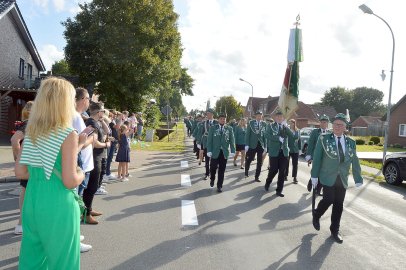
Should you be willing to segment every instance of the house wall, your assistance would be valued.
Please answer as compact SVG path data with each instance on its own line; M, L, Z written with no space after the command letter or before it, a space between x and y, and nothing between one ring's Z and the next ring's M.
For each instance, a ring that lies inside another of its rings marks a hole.
M28 63L32 66L32 70L33 78L38 77L38 68L35 64L31 55L24 41L10 12L0 20L0 68L0 75L2 78L6 78L10 81L12 81L14 86L20 88L25 88L25 81L27 78ZM24 79L19 78L19 74L20 58L25 61L24 75Z
M394 144L399 144L403 146L404 147L406 147L406 137L400 137L399 134L399 124L406 124L406 99L403 99L403 102L397 106L395 110L392 113L391 111L390 120L389 135L388 139L388 143L389 145Z
M365 121L360 117L358 118L354 121L351 124L352 127L364 127L366 128L368 126L366 122L365 124Z

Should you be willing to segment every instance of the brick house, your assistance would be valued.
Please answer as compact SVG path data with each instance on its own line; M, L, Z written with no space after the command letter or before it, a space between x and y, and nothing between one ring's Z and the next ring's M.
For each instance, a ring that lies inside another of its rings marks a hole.
M306 104L300 101L299 101L297 110L294 114L292 118L296 120L297 128L310 127L319 127L320 123L318 119L320 115L325 114L331 118L337 114L336 110L332 107L329 106L313 105ZM264 115L264 117L269 117L278 105L279 96L273 97L268 96L267 98L258 98L254 97L252 104L254 109L253 112L260 110ZM245 117L249 117L251 112L247 109L243 112ZM251 97L247 103L246 109L250 107Z
M351 123L351 134L354 136L383 136L384 132L383 127L383 122L380 117L372 116L359 116L358 118Z
M389 131L388 144L393 145L398 144L406 148L406 94L391 108L390 121ZM386 115L382 119L384 122L386 119Z
M14 121L20 120L21 111L27 101L33 100L40 81L40 72L46 69L37 50L19 9L15 0L0 0L0 97L0 137L10 137L10 132L14 126Z

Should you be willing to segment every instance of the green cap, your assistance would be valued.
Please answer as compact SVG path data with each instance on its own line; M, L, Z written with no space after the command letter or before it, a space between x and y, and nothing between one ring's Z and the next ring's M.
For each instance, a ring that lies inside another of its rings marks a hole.
M262 112L258 110L255 112L255 115L262 115Z
M274 110L274 115L283 115L282 111L278 108Z
M326 120L324 121L329 121L329 117L325 114L324 114L320 116L319 119L321 121Z
M342 113L338 113L332 120L333 123L335 120L340 120L346 123L347 124L349 124L347 120L347 119L346 115Z
M208 113L212 113L213 114L216 112L211 108L210 108L205 111Z

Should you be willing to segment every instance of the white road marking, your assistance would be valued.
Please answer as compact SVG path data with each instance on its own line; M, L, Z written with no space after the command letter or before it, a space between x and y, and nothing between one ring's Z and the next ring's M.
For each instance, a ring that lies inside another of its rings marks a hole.
M191 182L190 175L182 174L181 175L181 186L189 187L191 186Z
M10 197L12 198L8 198L0 199L0 201L10 200L15 199L19 199L19 197Z
M181 201L182 215L182 226L197 226L198 224L197 216L196 211L195 205L193 200L183 200Z
M181 161L181 168L188 168L188 161Z

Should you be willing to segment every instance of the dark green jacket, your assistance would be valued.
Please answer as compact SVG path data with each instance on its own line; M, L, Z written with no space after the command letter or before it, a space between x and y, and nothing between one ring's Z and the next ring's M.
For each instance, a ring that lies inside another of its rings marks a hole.
M363 183L363 179L361 175L361 169L358 157L356 151L356 145L355 141L345 135L345 145L344 162L340 163L339 160L337 147L334 134L320 135L315 147L312 165L311 174L311 178L319 178L321 184L328 186L333 186L336 180L337 175L340 175L344 187L348 188L348 179L350 167L352 164L352 172L355 183Z
M245 145L254 150L257 146L257 145L259 141L261 145L265 150L266 148L266 142L265 138L266 124L264 121L260 121L260 125L258 128L256 125L256 120L252 120L248 122L245 138Z
M321 128L319 128L312 130L312 131L309 138L308 143L306 154L307 155L311 155L309 156L313 157L313 153L319 136L320 136L321 132ZM330 133L330 131L328 130L325 132Z
M299 153L300 146L299 135L299 131L298 131L293 132L292 130L292 136L290 136L288 137L288 141L289 153Z
M218 121L214 119L213 119L212 123L210 126L209 120L202 121L198 126L197 137L194 138L196 138L196 142L203 145L203 149L207 148L207 138L209 131L210 127L215 125L218 124Z
M293 137L293 135L290 129L284 126L283 125L281 129L279 129L278 124L275 122L270 125L269 124L265 135L268 154L271 157L275 157L279 156L279 150L282 149L285 157L289 157L289 147L288 145L289 137ZM283 146L279 139L279 137L283 137L284 139Z
M207 152L212 152L212 158L217 159L219 156L221 150L222 150L225 158L227 159L230 153L229 149L230 147L231 153L235 153L235 141L232 127L228 125L224 125L224 129L221 133L220 125L216 124L210 128L209 133L207 139Z
M239 126L236 126L235 129L235 134L234 132L235 138L235 144L238 145L244 145L245 143L245 137L247 129L248 128L243 128Z

